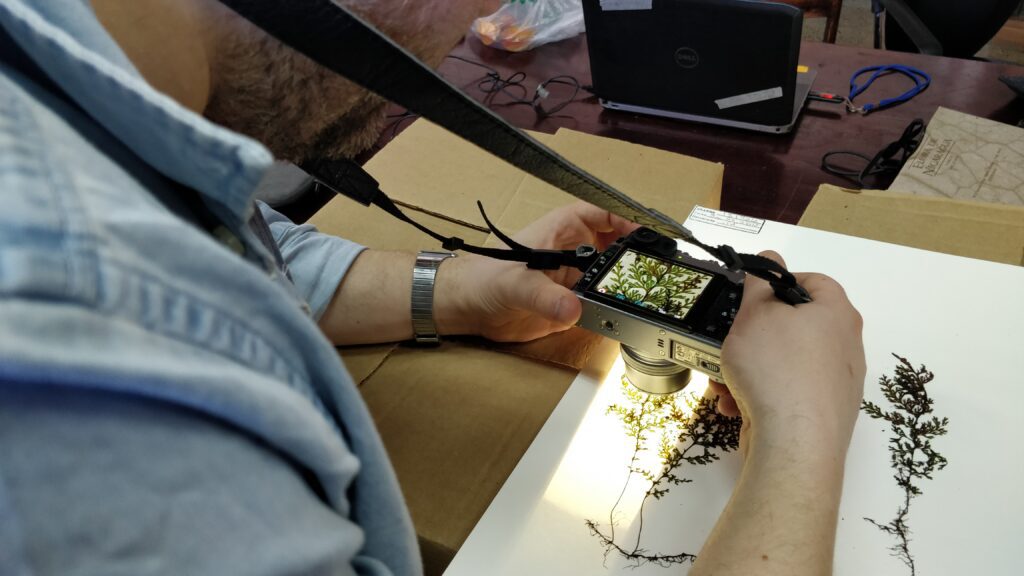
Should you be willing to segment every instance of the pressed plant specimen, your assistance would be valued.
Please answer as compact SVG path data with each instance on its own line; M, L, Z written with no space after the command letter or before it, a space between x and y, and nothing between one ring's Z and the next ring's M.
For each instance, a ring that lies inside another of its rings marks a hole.
M711 278L711 276L629 250L615 265L604 281L600 284L599 289L628 302L680 318L686 314Z
M722 416L716 411L717 398L708 398L683 391L673 395L651 395L638 390L623 376L621 385L626 402L610 406L606 413L615 415L622 423L633 444L633 451L622 491L610 510L606 528L594 520L587 520L586 524L605 549L605 557L614 552L634 562L636 566L649 562L664 566L676 563L694 562L696 555L688 552L667 554L650 551L642 547L643 524L645 507L653 501L660 500L674 487L693 482L680 471L682 464L707 465L719 459L719 453L732 451L738 447L741 419ZM616 513L630 484L635 479L641 479L647 487L638 512L636 537L629 542L621 542L616 535L617 520ZM653 469L642 465L641 453L652 449L657 449L657 464ZM684 411L679 401L685 402L691 413Z
M884 525L870 518L864 518L883 532L896 538L897 542L890 548L893 554L907 565L912 576L916 575L915 563L909 547L911 531L907 522L910 508L911 499L921 495L920 482L926 479L932 479L932 475L946 466L947 460L932 447L932 439L947 434L948 418L939 418L933 415L933 402L925 386L934 379L934 374L923 365L917 369L905 358L892 354L898 361L893 379L883 374L879 382L884 397L894 407L890 412L869 401L863 401L862 410L872 418L888 421L892 435L889 442L890 461L895 473L893 477L903 492L903 500L895 517Z

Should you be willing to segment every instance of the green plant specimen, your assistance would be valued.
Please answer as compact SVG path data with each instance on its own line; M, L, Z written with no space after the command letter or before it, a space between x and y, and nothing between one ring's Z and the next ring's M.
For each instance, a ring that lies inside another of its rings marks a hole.
M711 277L683 267L671 265L661 260L629 251L619 260L599 287L612 295L641 306L680 318L688 312Z
M691 483L691 479L681 476L679 470L682 464L707 465L719 459L719 452L730 452L738 447L741 419L722 416L716 410L717 398L700 397L684 391L673 395L652 395L639 391L623 376L621 384L627 403L611 405L607 410L621 421L634 446L624 486L609 513L607 530L593 520L586 520L586 525L605 548L605 557L614 552L629 560L634 561L636 566L649 562L664 566L676 563L694 562L696 555L691 553L662 554L643 549L641 545L645 507L652 500L659 500L667 494L671 487ZM641 478L647 485L638 514L638 527L635 541L628 543L617 542L615 533L618 522L614 515L633 478ZM655 470L641 466L641 454L654 447L651 442L657 439L658 466ZM681 399L693 411L689 416L678 403Z
M879 382L883 395L895 408L891 411L883 411L877 404L863 400L862 409L869 417L888 421L893 434L889 442L889 449L895 480L903 491L904 498L895 518L883 525L870 518L864 518L882 531L896 538L898 542L889 549L909 567L912 576L916 575L914 560L909 548L911 530L907 523L911 499L922 494L919 484L922 479L932 479L932 475L946 466L947 460L932 447L931 440L947 433L948 419L931 416L933 403L926 390L926 385L934 379L934 374L922 366L918 370L905 358L892 354L898 361L893 379L883 375Z

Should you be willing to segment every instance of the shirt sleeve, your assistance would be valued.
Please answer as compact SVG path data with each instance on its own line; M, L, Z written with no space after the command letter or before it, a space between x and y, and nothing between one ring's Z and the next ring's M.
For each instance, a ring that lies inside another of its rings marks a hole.
M125 394L45 385L21 385L0 380L0 543L0 575L45 576L64 574L144 574L154 576L215 576L236 574L334 576L392 576L384 562L364 554L364 530L352 520L329 507L317 494L306 473L271 448L232 427L188 409Z
M314 226L307 224L297 225L262 202L256 202L270 229L274 239L289 270L297 292L310 306L314 319L319 320L325 311L341 281L355 260L365 247L354 242L319 232Z

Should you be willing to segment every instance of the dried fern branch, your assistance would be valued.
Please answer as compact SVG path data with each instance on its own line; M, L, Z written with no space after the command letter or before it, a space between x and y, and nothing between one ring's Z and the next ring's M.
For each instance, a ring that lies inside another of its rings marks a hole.
M919 484L922 479L932 479L932 475L946 466L947 460L932 447L932 439L947 434L948 418L931 416L933 409L933 401L927 393L926 385L934 379L934 374L922 366L916 370L907 359L893 354L898 361L893 379L883 375L879 382L884 397L895 409L886 412L873 402L863 401L862 409L869 417L887 421L893 434L889 442L890 461L895 473L893 477L903 492L904 498L895 518L884 525L870 518L864 518L882 531L896 538L898 542L890 548L893 554L907 565L912 576L916 576L916 567L909 547L911 531L907 522L911 499L922 494Z
M649 501L662 499L672 487L693 482L677 473L684 463L695 466L706 465L718 460L720 452L728 452L737 449L741 424L740 418L724 417L716 411L717 398L675 395L649 395L638 390L623 376L621 385L628 403L611 405L606 412L618 416L634 445L624 486L609 513L607 535L596 521L587 520L586 525L605 548L605 557L614 552L638 565L648 562L663 566L678 563L691 562L697 557L691 553L665 554L653 553L641 547L645 507ZM615 513L632 479L639 475L648 485L639 509L636 539L631 546L617 543L615 532L618 522ZM641 453L647 450L651 440L658 437L658 470L645 469L639 465ZM676 402L683 397L693 412L688 416Z

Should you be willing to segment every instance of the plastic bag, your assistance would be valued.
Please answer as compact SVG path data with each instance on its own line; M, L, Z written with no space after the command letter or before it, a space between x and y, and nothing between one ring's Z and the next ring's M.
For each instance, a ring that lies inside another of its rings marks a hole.
M471 32L475 35L486 45L513 52L525 51L537 46L571 37L583 33L584 27L581 0L508 0L498 11L489 16L477 19L471 26Z

